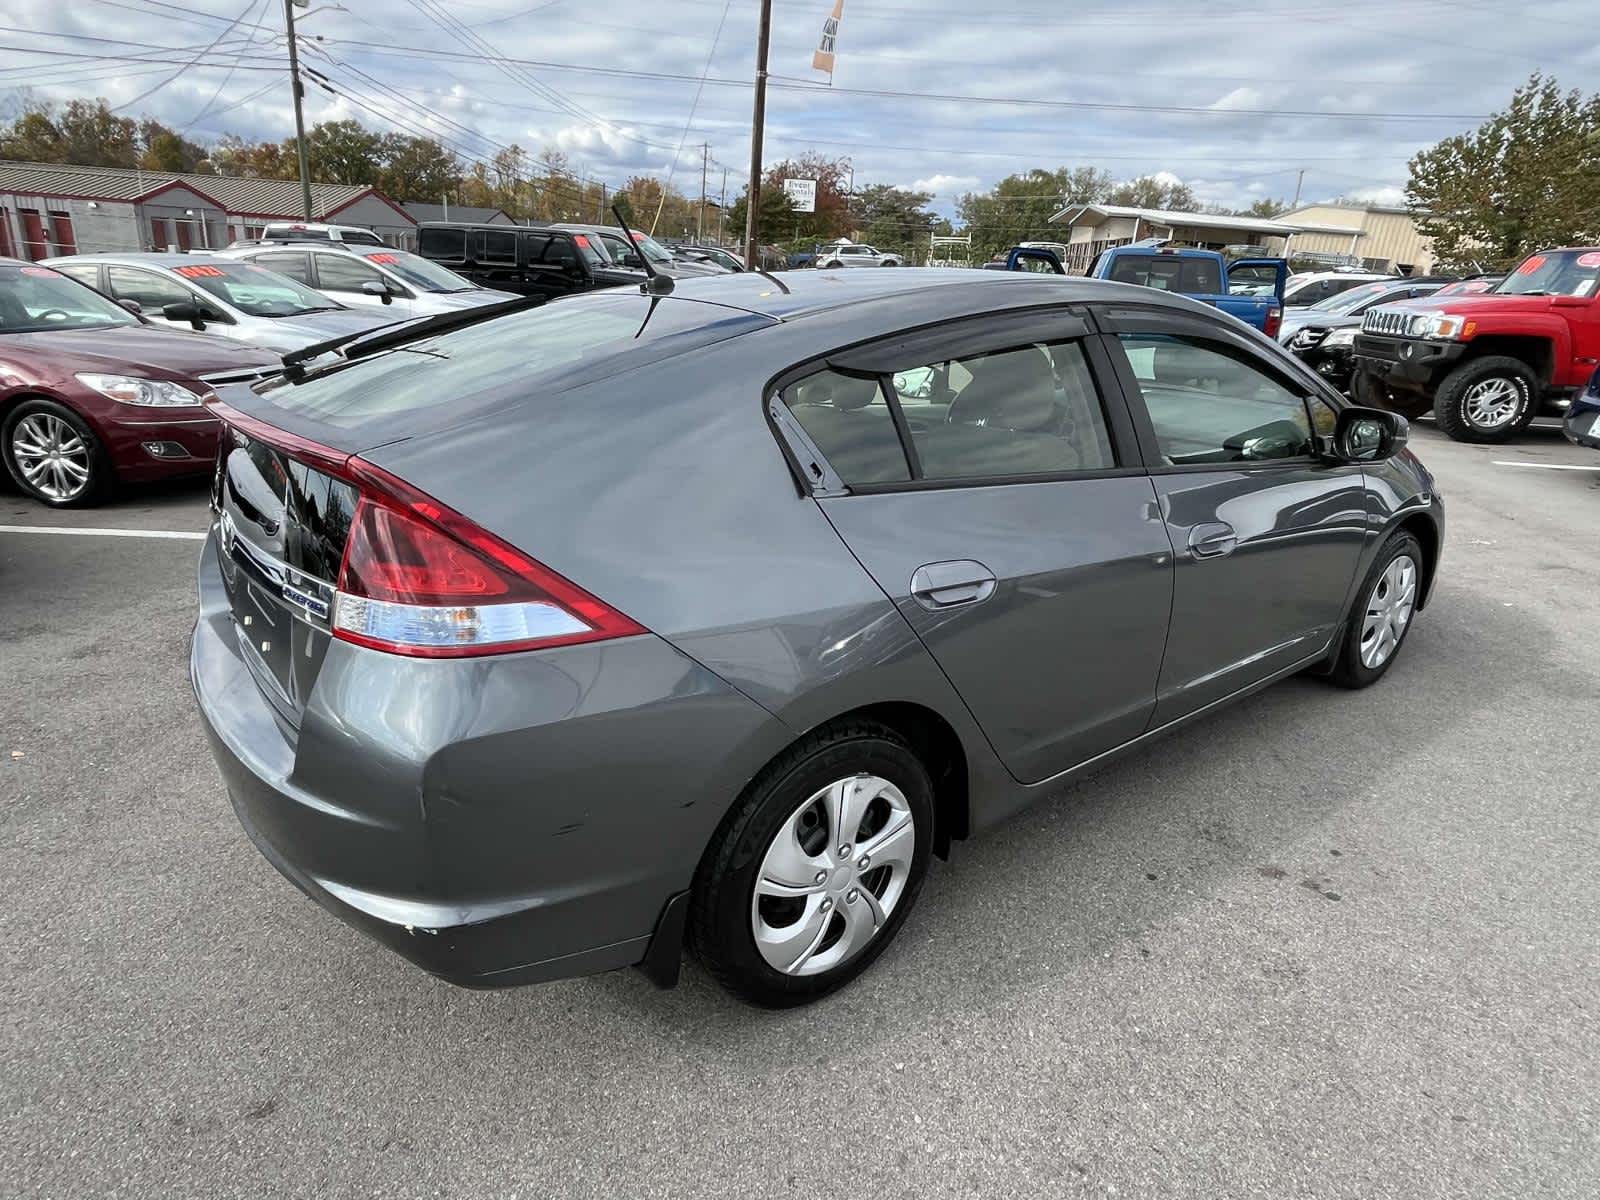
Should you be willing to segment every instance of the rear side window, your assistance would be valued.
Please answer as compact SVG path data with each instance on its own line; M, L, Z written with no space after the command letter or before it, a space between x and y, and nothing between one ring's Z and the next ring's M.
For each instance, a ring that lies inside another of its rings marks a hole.
M882 384L875 378L861 378L825 370L787 387L782 398L803 429L846 485L904 482L911 478L908 464Z
M55 269L82 283L98 290L99 286L99 269L97 265L77 264L58 265Z
M499 265L516 265L517 235L512 231L483 230L479 232L480 238L480 260L485 263Z
M549 234L539 233L521 233L520 237L524 248L524 261L528 263L534 263L539 261L550 240Z
M418 235L418 249L422 256L437 261L458 263L466 261L466 231L461 229L433 228L422 228Z
M1104 412L1080 343L1075 341L1027 346L930 365L915 372L901 372L892 379L924 478L931 480L1056 474L1115 468L1116 464Z

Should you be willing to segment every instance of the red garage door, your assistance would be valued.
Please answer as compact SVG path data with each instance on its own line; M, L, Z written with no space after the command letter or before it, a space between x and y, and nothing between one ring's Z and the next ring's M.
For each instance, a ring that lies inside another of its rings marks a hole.
M0 207L0 257L15 257L12 245L11 224L11 214L9 209Z
M50 246L40 212L36 209L19 209L23 234L23 257L35 261L51 256Z
M53 211L49 214L51 230L51 238L57 254L64 255L76 254L75 238L70 213Z

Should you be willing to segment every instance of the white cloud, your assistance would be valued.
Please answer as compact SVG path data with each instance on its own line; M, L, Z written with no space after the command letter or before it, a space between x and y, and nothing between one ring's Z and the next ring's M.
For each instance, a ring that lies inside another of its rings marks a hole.
M1356 189L1347 193L1351 200L1385 206L1398 206L1406 204L1406 197L1404 189L1398 186L1381 186Z
M930 193L938 197L954 196L964 192L974 190L980 181L978 176L966 175L950 175L941 173L913 181L909 186L909 190Z
M1234 89L1209 105L1210 109L1224 111L1246 109L1260 109L1266 106L1265 97L1262 91L1254 87L1242 86Z

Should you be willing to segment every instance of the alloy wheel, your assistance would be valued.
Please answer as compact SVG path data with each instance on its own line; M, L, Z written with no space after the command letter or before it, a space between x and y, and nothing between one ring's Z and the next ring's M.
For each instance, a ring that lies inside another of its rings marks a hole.
M1409 555L1401 554L1392 560L1372 588L1367 601L1360 645L1360 655L1363 665L1370 670L1375 670L1386 662L1397 648L1411 617L1415 602L1417 571L1415 562Z
M914 859L916 843L914 817L905 795L892 783L877 775L859 774L834 781L810 795L780 826L763 859L751 903L751 926L757 948L769 966L787 975L817 975L854 959L889 921L904 893Z
M1502 376L1484 379L1468 388L1462 398L1462 410L1467 422L1480 431L1493 432L1504 428L1515 420L1521 409L1524 398L1523 391L1516 380Z
M78 431L64 419L49 412L33 412L18 421L12 432L11 449L14 462L28 484L50 500L69 501L81 495L89 485L92 465L90 448Z

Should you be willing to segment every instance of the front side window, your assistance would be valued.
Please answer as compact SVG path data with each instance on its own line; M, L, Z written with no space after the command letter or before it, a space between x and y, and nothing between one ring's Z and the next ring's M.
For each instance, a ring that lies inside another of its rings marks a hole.
M0 334L98 328L139 324L139 319L98 292L50 268L0 262Z
M481 241L481 249L480 260L485 263L501 265L516 265L517 237L515 231L481 230L479 234Z
M108 266L108 283L115 298L119 300L134 300L147 313L159 313L164 306L171 304L192 303L194 298L189 289L175 281L153 271L121 266Z
M1304 399L1249 360L1247 353L1222 343L1196 337L1148 333L1118 335L1148 410L1163 460L1170 465L1268 461L1306 457L1312 453L1311 424Z
M321 254L316 261L320 288L325 291L362 292L366 283L382 283L383 279L377 270L354 256L339 254Z
M418 246L420 253L430 259L457 263L466 261L466 231L458 228L422 228L418 235Z

